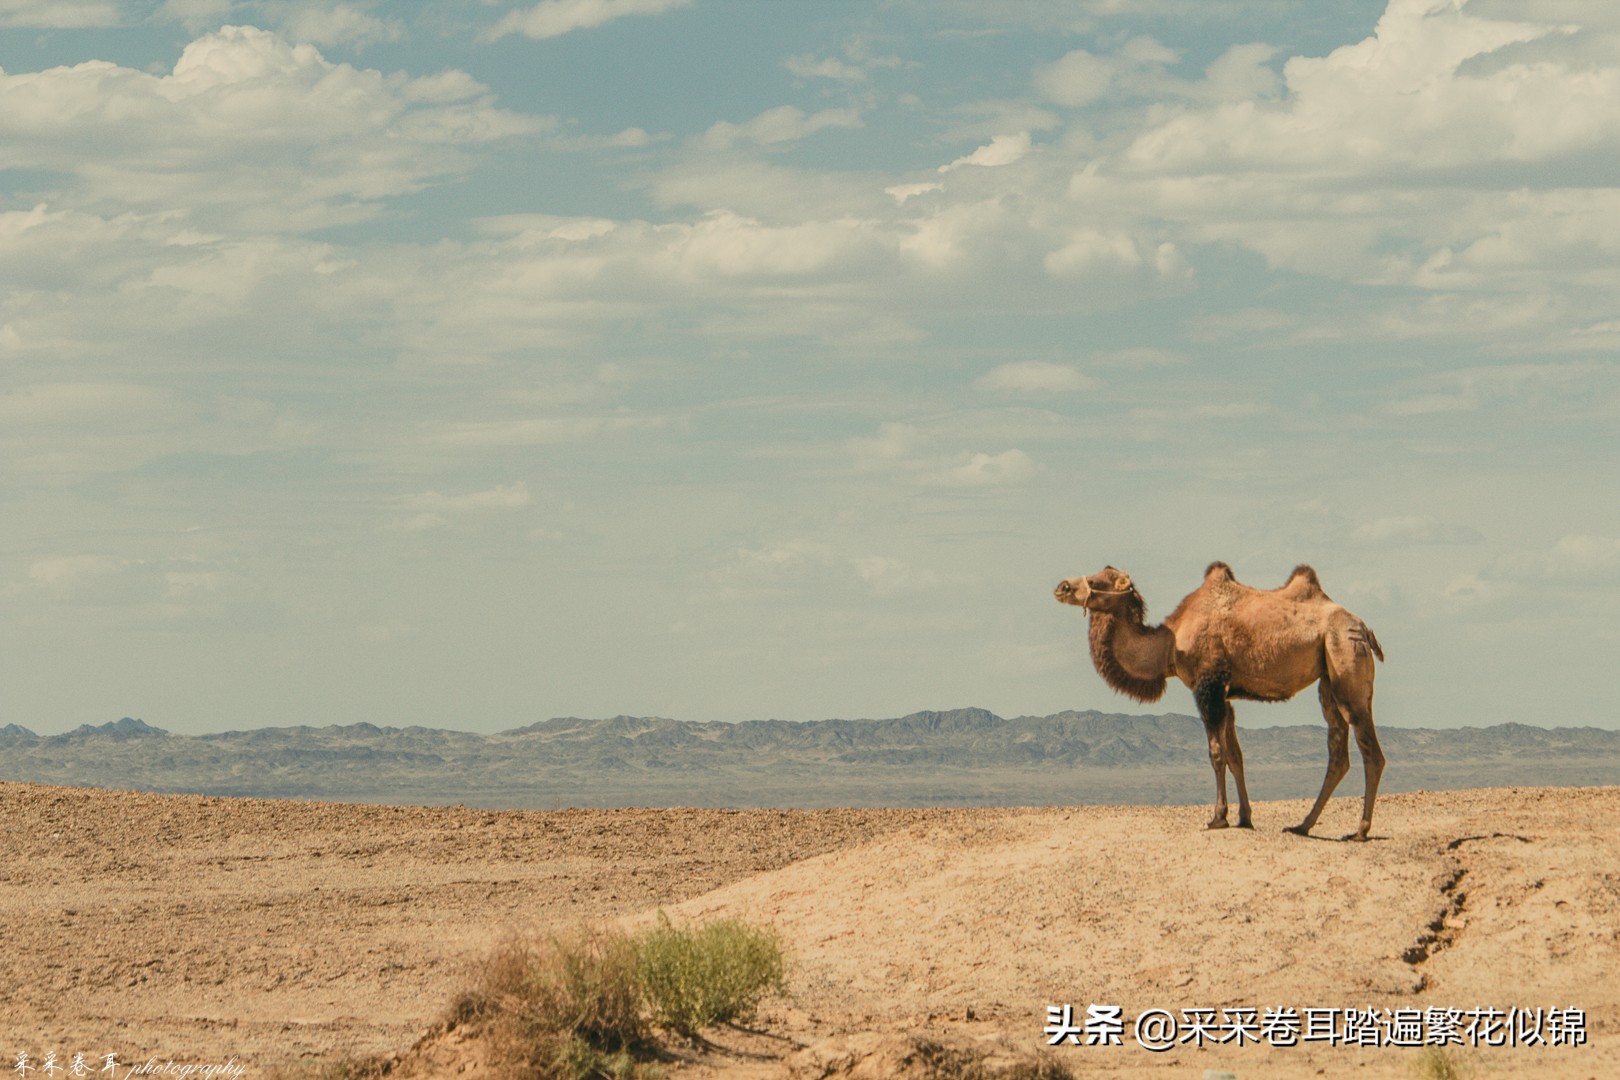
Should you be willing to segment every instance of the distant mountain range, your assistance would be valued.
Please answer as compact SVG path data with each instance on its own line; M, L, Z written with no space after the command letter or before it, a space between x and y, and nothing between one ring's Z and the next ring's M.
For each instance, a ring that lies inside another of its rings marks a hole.
M1008 719L971 707L881 720L698 722L622 716L596 720L558 718L491 735L418 727L341 726L268 728L194 736L175 735L132 718L45 737L13 723L0 729L0 780L204 794L518 807L631 805L792 806L1147 802L1181 803L1207 800L1212 785L1202 724L1185 715L1136 716L1090 711ZM1620 777L1620 731L1508 723L1486 728L1437 729L1383 728L1379 735L1390 763L1384 788L1607 784ZM1242 729L1251 788L1258 799L1314 794L1326 762L1325 730L1314 725ZM1340 793L1360 793L1360 769L1354 766Z

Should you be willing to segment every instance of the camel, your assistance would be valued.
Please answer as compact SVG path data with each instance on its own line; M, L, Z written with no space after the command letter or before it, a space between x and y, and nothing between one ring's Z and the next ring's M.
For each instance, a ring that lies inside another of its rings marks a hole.
M1090 654L1099 674L1115 690L1143 703L1159 700L1172 674L1191 688L1206 730L1218 797L1207 829L1227 828L1228 806L1225 773L1230 766L1239 800L1238 828L1253 826L1231 700L1283 701L1315 681L1328 731L1328 767L1320 792L1303 822L1285 831L1307 836L1349 767L1347 735L1353 729L1364 765L1365 787L1360 827L1350 840L1367 841L1384 759L1375 731L1372 708L1376 660L1384 660L1380 644L1363 621L1326 596L1312 567L1300 564L1279 589L1259 590L1239 583L1226 563L1216 561L1207 568L1203 582L1158 627L1144 625L1145 604L1128 575L1110 566L1095 575L1066 579L1054 590L1058 601L1088 610Z

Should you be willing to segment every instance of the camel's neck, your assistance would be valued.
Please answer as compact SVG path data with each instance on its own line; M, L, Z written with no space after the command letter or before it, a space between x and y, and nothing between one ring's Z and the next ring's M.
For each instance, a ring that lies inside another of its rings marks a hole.
M1093 612L1090 617L1089 637L1092 659L1099 673L1112 688L1143 703L1157 701L1164 693L1168 677L1174 670L1174 634L1164 626L1146 627L1143 620L1144 611L1141 599L1133 594L1124 610L1116 614Z

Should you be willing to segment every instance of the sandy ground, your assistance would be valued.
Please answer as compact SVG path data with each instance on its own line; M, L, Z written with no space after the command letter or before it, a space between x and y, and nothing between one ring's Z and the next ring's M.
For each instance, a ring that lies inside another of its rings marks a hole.
M68 1064L72 1058L248 1064L248 1076L355 1055L401 1054L406 1074L451 1076L479 1059L465 1032L433 1028L477 961L503 936L595 920L739 914L777 926L792 952L791 997L765 1010L758 1035L716 1032L722 1048L673 1063L675 1075L739 1077L894 1075L910 1038L1046 1053L1048 1007L1119 1006L1125 1023L1121 1046L1062 1045L1051 1050L1079 1076L1409 1077L1415 1049L1318 1041L1289 1047L1180 1044L1155 1054L1134 1038L1134 1018L1160 1008L1183 1022L1207 1008L1218 1024L1242 1009L1345 1010L1543 1009L1534 1032L1550 1037L1549 1009L1583 1009L1585 1045L1462 1048L1480 1077L1614 1077L1620 1069L1620 788L1496 790L1392 795L1381 799L1371 844L1332 842L1351 827L1359 799L1335 799L1313 840L1278 831L1304 814L1304 803L1256 803L1257 830L1201 831L1207 808L746 811L493 811L169 796L0 783L6 842L0 874L0 1056Z

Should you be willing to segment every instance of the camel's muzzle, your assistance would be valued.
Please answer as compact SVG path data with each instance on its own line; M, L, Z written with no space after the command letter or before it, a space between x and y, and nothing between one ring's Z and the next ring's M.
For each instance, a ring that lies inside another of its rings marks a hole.
M1062 603L1078 606L1084 606L1084 598L1090 591L1086 583L1082 578L1077 580L1066 580L1060 583L1054 591L1055 598Z

